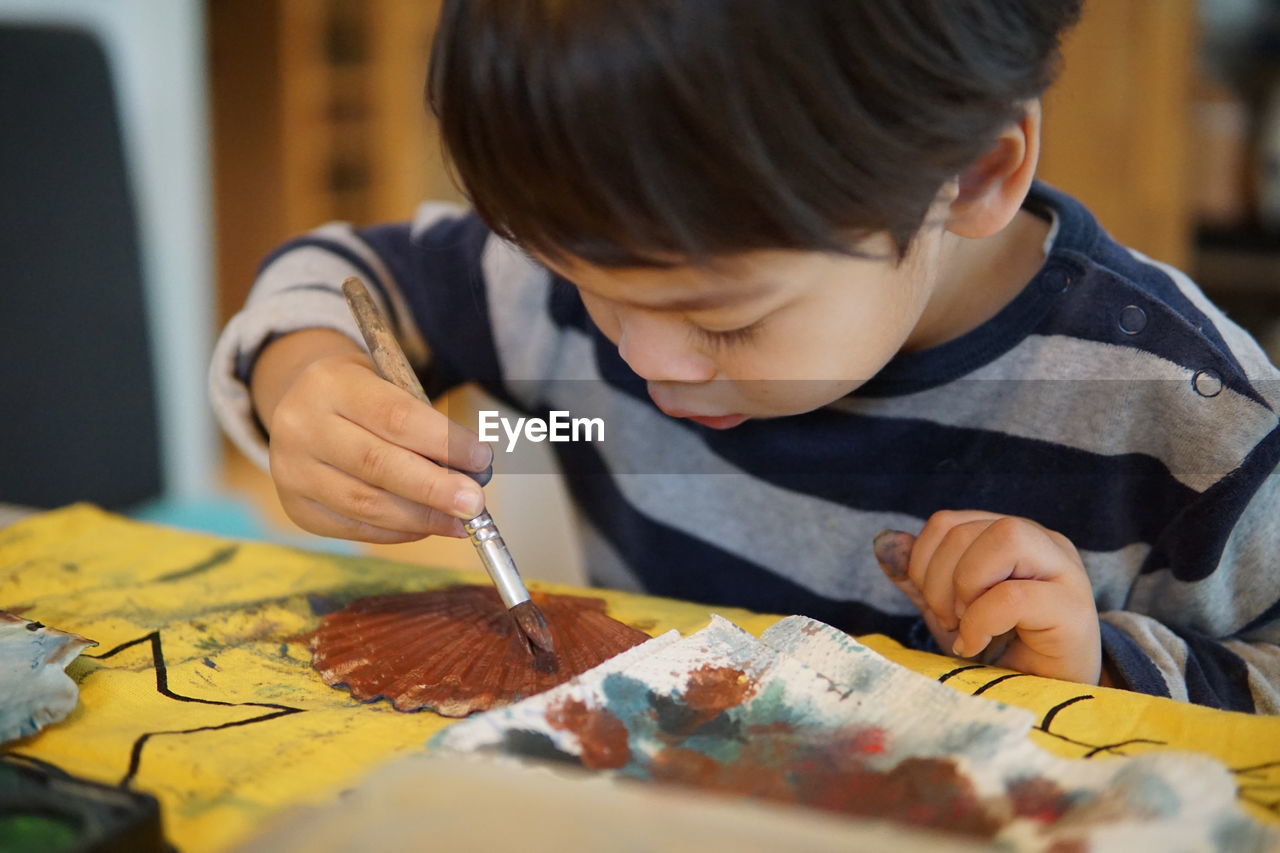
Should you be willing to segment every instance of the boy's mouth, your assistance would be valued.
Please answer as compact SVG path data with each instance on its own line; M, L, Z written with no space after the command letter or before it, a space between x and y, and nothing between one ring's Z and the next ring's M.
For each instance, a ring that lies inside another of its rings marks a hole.
M701 415L664 403L655 392L651 385L649 391L651 399L659 409L669 416L677 418L683 418L713 429L722 430L730 429L739 425L748 420L750 416L742 414L710 415Z

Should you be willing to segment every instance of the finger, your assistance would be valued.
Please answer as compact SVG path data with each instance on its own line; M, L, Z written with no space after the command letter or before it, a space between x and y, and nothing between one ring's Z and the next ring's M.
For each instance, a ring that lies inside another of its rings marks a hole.
M982 535L988 526L997 522L987 518L983 518L959 524L949 530L935 549L932 559L924 569L923 577L915 581L920 588L927 605L945 626L952 630L956 628L959 616L955 606L954 575L958 563L972 546Z
M890 530L881 530L873 541L873 550L878 564L885 575L919 610L924 611L926 606L919 590L911 580L906 570L914 538L908 533Z
M347 419L338 416L331 419L331 426L316 431L316 458L364 482L412 502L422 504L463 520L473 518L484 509L484 496L479 486L464 474L450 471L422 456L401 446L382 439Z
M995 586L970 604L959 624L958 636L952 650L956 656L971 657L982 652L994 637L1016 628L1020 639L1043 655L1054 656L1053 651L1066 652L1065 646L1057 648L1058 641L1067 639L1069 632L1064 630L1063 591L1057 584L1039 580L1008 580ZM1052 636L1055 632L1061 635L1057 640Z
M945 650L952 647L955 637L954 632L944 627L926 605L919 591L912 582L906 571L907 564L914 539L910 534L899 531L883 530L875 537L873 548L878 564L886 576L908 599L920 612L929 631L941 648Z
M387 530L396 531L418 539L431 535L461 536L465 534L460 521L435 509L405 499L363 481L324 463L316 462L308 475L307 487L302 496L352 521Z
M492 463L492 450L469 430L455 423L426 403L388 381L346 383L334 402L334 411L383 439L451 468L476 472L484 471ZM352 365L351 370L363 370L358 366Z
M951 530L958 525L980 520L994 520L1004 516L984 511L965 511L943 510L932 514L917 537L912 549L908 572L917 583L922 586L928 566L941 542Z
M286 506L286 512L298 526L317 535L378 544L400 544L420 540L423 536L415 532L389 529L348 518L310 498L302 498L290 507Z
M1057 541L1042 527L1025 519L1005 517L988 524L960 556L955 567L953 577L954 611L962 617L974 600L1005 580L1054 580L1071 570L1072 557L1064 552Z

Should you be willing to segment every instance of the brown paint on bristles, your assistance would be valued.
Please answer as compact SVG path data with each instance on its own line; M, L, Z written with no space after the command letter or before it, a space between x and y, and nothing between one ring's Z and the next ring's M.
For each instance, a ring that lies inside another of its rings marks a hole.
M544 615L535 603L531 599L520 603L511 608L510 612L518 627L532 645L550 654L554 654L555 650L554 640Z

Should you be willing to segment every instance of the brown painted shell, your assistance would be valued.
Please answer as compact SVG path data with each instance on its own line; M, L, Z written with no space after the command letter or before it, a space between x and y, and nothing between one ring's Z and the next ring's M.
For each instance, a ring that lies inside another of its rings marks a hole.
M400 712L428 708L444 716L456 717L510 703L557 685L648 639L648 635L609 617L600 598L533 593L533 599L545 615L555 641L556 655L533 654L493 587L463 585L425 592L379 595L356 600L342 610L324 616L311 642L313 666L329 686L345 685L354 697L364 702L386 697Z

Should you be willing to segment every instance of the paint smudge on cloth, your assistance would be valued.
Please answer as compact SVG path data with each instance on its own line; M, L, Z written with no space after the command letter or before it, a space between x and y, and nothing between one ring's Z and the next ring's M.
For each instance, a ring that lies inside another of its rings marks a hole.
M838 630L804 617L787 617L756 638L717 616L709 627L682 640L671 632L624 653L564 685L520 703L471 718L435 736L433 748L552 759L629 778L798 805L844 815L885 819L991 841L1009 849L1044 850L1086 845L1091 850L1128 850L1141 843L1156 849L1236 849L1243 843L1280 846L1280 835L1251 820L1236 806L1234 782L1222 764L1199 755L1169 752L1097 761L1066 760L1044 752L1027 738L1035 719L1026 711L957 692L891 662Z

